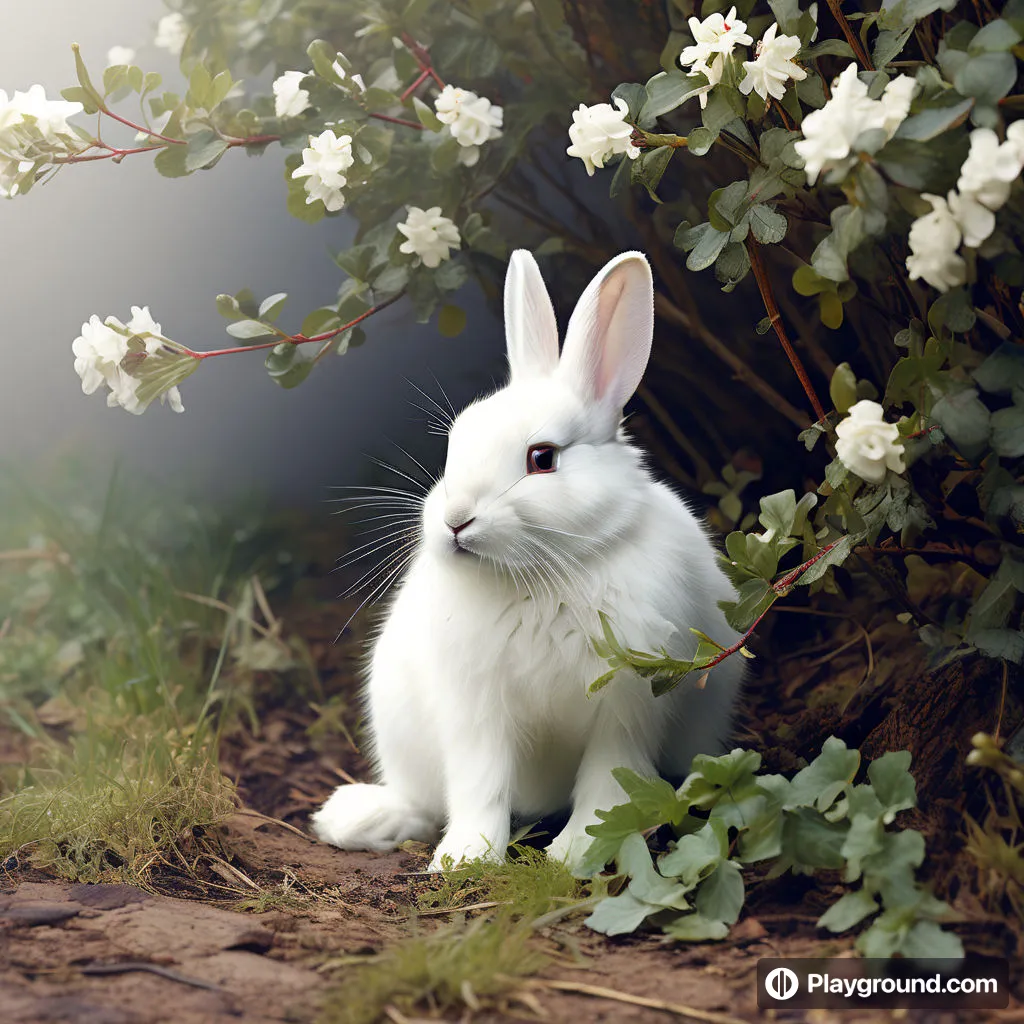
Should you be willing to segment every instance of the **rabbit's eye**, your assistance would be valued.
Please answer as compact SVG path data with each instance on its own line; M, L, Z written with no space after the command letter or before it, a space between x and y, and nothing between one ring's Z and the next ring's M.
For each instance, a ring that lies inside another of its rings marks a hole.
M544 443L531 446L528 450L527 457L527 474L550 473L556 471L557 467L559 450L555 445Z

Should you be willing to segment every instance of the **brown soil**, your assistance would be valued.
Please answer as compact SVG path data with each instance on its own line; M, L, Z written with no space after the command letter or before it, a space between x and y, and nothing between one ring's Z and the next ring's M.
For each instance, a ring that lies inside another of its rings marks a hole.
M367 768L351 737L320 735L306 696L260 693L260 732L239 729L224 745L224 770L237 781L243 808L214 836L202 837L208 855L196 859L190 871L163 867L151 875L151 891L125 885L86 886L52 880L25 866L0 875L0 1020L7 1024L66 1021L78 1024L214 1024L236 1020L313 1022L335 979L408 933L415 910L426 850L387 854L343 853L304 835L308 814L341 779L364 777ZM782 879L752 884L745 917L724 943L680 946L649 936L605 940L571 919L543 932L537 940L552 956L551 966L505 1002L468 1015L474 1022L536 1019L539 1011L550 1021L652 1022L670 1019L668 1012L622 1001L639 996L695 1011L689 1019L747 1021L757 1019L754 978L759 957L836 955L851 950L852 942L819 933L813 922L837 891L816 880ZM863 666L851 648L822 665L833 685L853 691L844 716L826 708L807 714L808 695L820 670L811 653L801 660L778 659L779 671L753 682L748 723L772 768L793 769L792 749L812 749L828 732L862 729L862 739L879 740L894 712L881 693L860 694ZM359 637L333 645L339 609L302 601L285 620L305 638L317 665L324 693L313 695L321 707L332 694L346 727L358 736L358 707L354 692ZM1014 938L992 924L964 891L957 906L978 911L964 932L970 946L1003 956L1014 950ZM844 1021L889 1019L884 1013L781 1013L780 1020ZM922 745L940 742L944 724L936 708L918 722ZM0 758L15 762L24 752L0 733ZM602 987L621 998L559 990L556 985ZM954 1021L956 1014L893 1014L892 1019ZM848 711L859 703L884 710L859 718ZM260 891L277 894L272 910L259 906ZM1018 1009L987 1017L1024 1020ZM421 919L419 927L433 927L444 914Z

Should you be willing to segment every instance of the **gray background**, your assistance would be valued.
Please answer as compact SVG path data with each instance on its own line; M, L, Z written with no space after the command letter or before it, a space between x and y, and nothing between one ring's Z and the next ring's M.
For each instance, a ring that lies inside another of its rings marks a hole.
M281 150L271 146L259 160L232 151L214 170L175 180L160 178L145 155L127 158L120 166L100 162L67 167L47 186L0 205L3 373L0 377L0 458L36 466L71 457L91 473L103 474L115 460L123 469L215 498L264 492L277 502L306 505L327 498L329 486L364 479L369 471L365 453L400 461L390 438L436 462L444 450L424 437L423 415L408 403L419 400L406 378L437 394L434 374L458 406L502 372L502 330L477 295L461 295L470 315L467 329L458 339L445 339L430 325L417 325L402 303L370 324L368 343L342 357L327 358L298 390L283 391L266 376L259 352L210 360L182 385L185 414L154 405L141 418L106 406L102 395L84 396L72 365L71 343L91 313L128 319L131 304L148 305L168 336L199 350L233 345L214 306L215 294L249 287L260 297L284 290L291 296L281 326L296 331L305 312L333 301L341 275L326 251L348 243L354 226L342 216L309 227L286 214ZM166 9L156 0L38 0L7 13L0 39L0 86L9 93L41 82L51 97L76 81L70 44L77 41L97 78L113 45L132 46L143 69L163 72L167 87L178 89L176 61L152 45L156 22ZM128 145L132 133L107 135Z

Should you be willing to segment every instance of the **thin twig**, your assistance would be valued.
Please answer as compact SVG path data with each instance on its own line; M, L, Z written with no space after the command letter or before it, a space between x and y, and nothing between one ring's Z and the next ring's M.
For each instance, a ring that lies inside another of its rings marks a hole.
M146 962L123 962L108 964L89 964L73 968L80 973L87 975L104 975L134 972L144 972L157 975L167 980L192 987L217 992L223 991L222 986L183 975L166 967Z
M460 906L448 908L439 908L417 912L413 917L420 917L435 916L479 910L489 909L500 906L511 905L513 901L508 900L504 901L490 901L473 904L465 906Z
M717 1013L682 1004L673 1003L662 1000L638 996L605 987L582 983L541 979L533 979L530 984L552 990L589 996L662 1011L680 1017L688 1018L708 1024L747 1024L747 1022L726 1014Z
M761 257L759 245L752 236L748 236L747 246L752 270L765 305L766 311L777 336L813 408L817 422L824 423L826 419L826 413L800 359L786 333L765 266Z
M275 824L291 832L309 842L315 842L315 839L294 826L278 818L269 816L248 807L243 807L238 809L235 813L239 815L257 818L269 823Z
M874 70L874 65L860 40L842 11L841 6L841 0L827 0L830 10L841 29L857 59L865 70Z

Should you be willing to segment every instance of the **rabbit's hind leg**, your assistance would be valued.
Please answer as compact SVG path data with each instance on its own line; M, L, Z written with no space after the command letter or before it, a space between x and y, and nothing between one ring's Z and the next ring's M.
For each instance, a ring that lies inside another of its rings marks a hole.
M323 841L343 849L384 851L394 849L407 840L433 843L441 832L436 818L403 797L397 788L389 785L349 784L338 788L311 820L314 833Z

